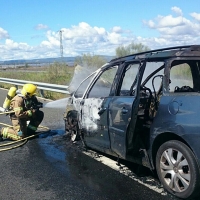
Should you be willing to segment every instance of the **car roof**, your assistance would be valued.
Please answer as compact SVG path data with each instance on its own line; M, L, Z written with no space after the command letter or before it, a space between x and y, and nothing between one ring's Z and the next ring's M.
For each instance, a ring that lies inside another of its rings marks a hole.
M155 61L153 60L160 61L170 58L177 57L200 57L200 45L188 45L186 46L181 46L171 47L154 50L147 51L129 55L122 57L116 58L111 60L110 63L114 63L121 62L138 60L144 60L142 59L150 60Z

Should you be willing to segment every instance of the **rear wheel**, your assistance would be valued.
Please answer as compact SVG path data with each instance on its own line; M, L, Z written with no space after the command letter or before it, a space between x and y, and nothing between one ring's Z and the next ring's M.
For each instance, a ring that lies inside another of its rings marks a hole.
M193 197L198 194L199 185L198 181L200 177L199 175L199 171L197 163L193 153L192 152L188 146L187 146L183 143L179 141L173 140L174 141L169 141L161 145L157 153L156 160L156 168L158 176L165 189L172 194L180 198L184 199Z

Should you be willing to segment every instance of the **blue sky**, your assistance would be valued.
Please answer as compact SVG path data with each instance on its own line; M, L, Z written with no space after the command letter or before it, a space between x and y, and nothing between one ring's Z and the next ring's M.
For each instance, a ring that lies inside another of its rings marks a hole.
M192 44L200 44L200 1L196 0L185 1L181 0L150 0L152 1L143 0L58 0L1 0L0 13L0 60L25 59L55 57L60 57L60 39L59 30L62 30L63 56L76 56L84 53L88 53L106 55L115 55L115 50L118 46L122 45L126 46L132 42L141 43L152 49L173 46Z

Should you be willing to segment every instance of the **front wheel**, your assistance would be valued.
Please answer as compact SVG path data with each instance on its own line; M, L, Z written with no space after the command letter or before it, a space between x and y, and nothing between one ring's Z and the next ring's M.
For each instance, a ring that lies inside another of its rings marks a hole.
M193 197L197 195L199 187L199 177L200 179L198 166L195 158L194 155L188 146L181 142L180 141L172 140L162 144L158 150L156 157L156 168L158 176L165 189L172 194L180 198L184 199Z
M72 110L68 112L64 118L65 122L65 128L67 135L71 136L70 137L72 142L73 142L80 139L79 128L78 124L77 111L73 110Z

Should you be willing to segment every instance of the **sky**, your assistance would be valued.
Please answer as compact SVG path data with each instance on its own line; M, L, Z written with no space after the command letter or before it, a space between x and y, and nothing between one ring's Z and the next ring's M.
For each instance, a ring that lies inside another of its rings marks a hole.
M94 55L107 55L114 56L116 48L120 46L126 46L133 42L136 43L141 43L151 49L156 49L177 46L200 44L200 0L111 0L0 0L0 61L20 59L28 59L53 58L61 56L60 49L62 43L64 57L73 56L80 56L88 53Z

